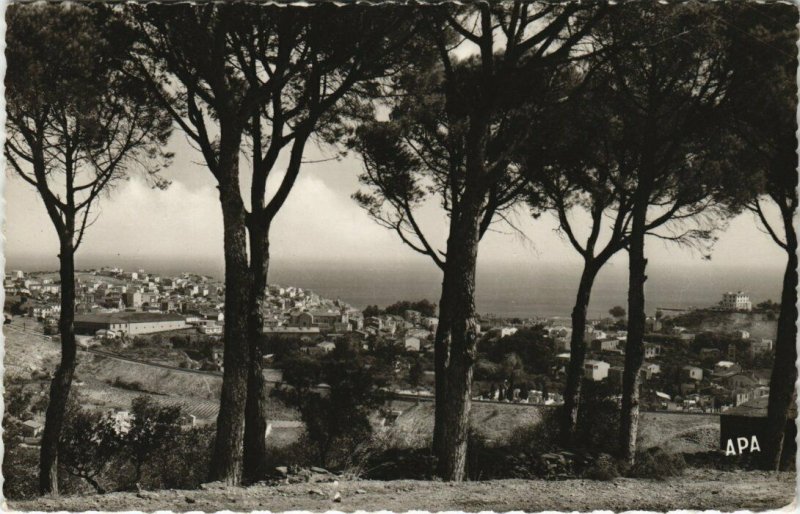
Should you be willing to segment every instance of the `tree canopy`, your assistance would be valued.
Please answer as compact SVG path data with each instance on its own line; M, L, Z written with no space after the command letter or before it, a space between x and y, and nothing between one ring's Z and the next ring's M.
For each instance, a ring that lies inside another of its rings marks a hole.
M156 158L170 158L162 150L171 132L171 121L140 81L130 76L132 63L129 56L134 37L117 16L103 8L17 5L8 10L6 97L7 111L5 155L17 175L35 187L44 201L49 216L61 239L68 238L74 250L80 246L86 229L91 223L97 198L125 177L129 171L144 170L155 184L162 187L168 184L156 175L165 161Z

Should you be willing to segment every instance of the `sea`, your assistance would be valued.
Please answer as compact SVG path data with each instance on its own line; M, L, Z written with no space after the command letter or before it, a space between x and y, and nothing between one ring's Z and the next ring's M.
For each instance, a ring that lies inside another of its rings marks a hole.
M282 260L271 262L269 283L296 286L311 290L326 298L339 299L357 308L373 305L384 307L397 301L427 299L435 303L439 300L442 276L440 270L427 262L376 263L372 262L318 262ZM525 265L513 264L479 264L476 279L476 308L480 314L502 317L539 318L568 317L574 304L581 269L578 263L531 262ZM768 299L779 301L784 269L777 267L755 267L723 266L704 261L696 264L675 266L652 264L648 266L646 286L646 311L652 314L658 308L713 307L725 291L743 291L749 294L754 304ZM128 270L141 269L167 276L190 272L223 278L223 265L221 261L145 259L126 259L118 256L114 258L78 258L77 268L98 268L102 266L117 266ZM627 266L610 263L600 272L593 289L589 310L589 318L604 318L612 307L627 305ZM28 271L42 271L58 269L55 259L27 259L17 262L9 260L5 269L22 269Z

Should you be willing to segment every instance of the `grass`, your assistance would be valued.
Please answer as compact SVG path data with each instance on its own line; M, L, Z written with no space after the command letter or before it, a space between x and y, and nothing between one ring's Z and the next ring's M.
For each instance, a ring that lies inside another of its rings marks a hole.
M687 414L663 412L646 412L641 413L638 436L640 449L647 449L659 446L672 453L691 453L702 452L717 449L719 438L719 432L720 420L719 415L707 414Z

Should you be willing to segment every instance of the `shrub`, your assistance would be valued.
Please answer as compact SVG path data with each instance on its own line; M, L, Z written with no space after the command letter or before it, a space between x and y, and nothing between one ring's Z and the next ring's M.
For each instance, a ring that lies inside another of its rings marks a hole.
M511 434L508 444L509 450L513 453L525 452L544 453L555 451L558 447L559 419L561 408L553 408L541 409L542 416L540 422L532 425L527 425L516 428Z
M680 476L686 468L686 463L682 454L669 453L660 448L656 447L643 452L637 453L635 463L628 473L629 476L636 478L641 478L664 479L670 477Z
M389 448L381 451L371 452L357 452L363 459L350 465L346 470L347 474L370 480L400 480L404 479L423 480L431 480L432 472L435 468L435 459L431 453L430 448Z
M142 466L157 453L169 453L170 448L180 433L180 426L181 408L173 406L162 406L156 403L151 397L143 395L132 400L130 427L124 437L125 449L126 453L132 457L134 468L134 482L139 483L142 479Z
M277 447L268 443L266 451L266 456L265 460L271 467L282 466L290 466L309 467L313 465L315 460L315 456L311 450L311 446L307 438L307 434L304 433L299 440L284 446Z
M374 367L366 366L357 352L345 345L337 344L334 351L317 360L304 356L299 356L291 361L287 360L283 378L292 387L273 389L272 393L287 403L298 408L305 426L309 445L314 451L317 463L323 467L342 468L351 460L353 453L360 444L370 438L372 429L369 419L370 411L382 403L383 397L379 389L380 383ZM325 382L330 387L327 391L314 388L320 382Z
M586 478L603 481L609 481L619 477L621 475L620 470L620 465L610 454L600 453L591 465L589 465L583 474Z
M141 383L137 381L133 381L129 382L124 380L119 377L115 377L115 379L109 383L114 387L135 391L147 392Z
M20 386L14 385L12 386L7 386L4 396L6 414L17 418L21 417L28 409L30 405L32 397L32 393Z
M195 489L208 480L210 469L210 460L216 427L212 424L207 426L197 427L179 432L177 436L167 444L147 462L143 479L148 487L155 489Z
M70 475L85 480L99 493L104 493L106 489L100 482L99 478L113 459L119 455L123 442L123 438L113 418L97 412L88 411L81 408L77 401L71 398L68 405L59 446L59 459L64 468Z
M687 466L704 469L711 469L723 471L733 471L739 469L748 469L742 459L742 457L751 455L749 454L740 455L738 458L733 458L718 450L685 454L684 457Z
M3 494L7 499L16 500L32 499L38 496L38 475L39 453L36 449L22 446L6 432L4 436L4 451L2 464L3 482Z
M596 383L585 379L582 388L583 392L578 414L577 428L574 440L578 449L591 453L602 453L615 454L617 449L618 431L621 410L617 402L613 397L614 391L609 389L609 386L603 383Z

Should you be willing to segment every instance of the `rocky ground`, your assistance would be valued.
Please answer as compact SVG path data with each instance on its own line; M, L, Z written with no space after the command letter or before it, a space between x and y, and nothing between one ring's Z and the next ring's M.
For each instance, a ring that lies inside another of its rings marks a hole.
M502 480L456 484L426 481L394 481L390 482L350 480L329 476L302 483L285 483L277 485L259 485L246 488L225 487L219 484L205 484L201 490L117 493L79 497L45 498L21 502L11 502L5 507L19 511L109 511L138 510L207 511L231 510L236 511L269 510L275 512L295 510L322 512L332 510L350 512L359 510L404 512L411 510L444 511L548 511L635 510L662 511L679 509L724 511L783 509L789 512L795 511L795 473L735 472L689 469L684 476L663 481L622 478L607 482L584 480L549 481L535 480Z

